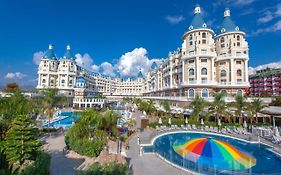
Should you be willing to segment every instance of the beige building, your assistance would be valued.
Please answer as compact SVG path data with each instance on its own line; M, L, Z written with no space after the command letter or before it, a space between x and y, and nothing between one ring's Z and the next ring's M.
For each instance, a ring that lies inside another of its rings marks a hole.
M194 16L191 22L183 36L183 41L182 46L175 51L169 53L167 58L157 65L154 61L148 73L144 78L140 70L137 78L124 80L118 76L113 78L89 71L77 65L74 58L71 53L69 45L63 58L58 59L55 54L52 46L50 46L46 53L42 58L38 70L38 89L51 88L59 88L60 92L80 100L88 98L93 98L94 94L99 93L105 96L143 96L143 98L157 99L161 100L166 99L175 101L186 102L191 100L198 95L208 100L212 100L212 91L226 91L229 97L241 93L243 94L245 89L249 87L248 76L248 62L249 58L248 47L244 32L240 31L239 27L232 21L229 8L225 9L223 22L218 33L215 33L212 29L208 27L201 15L201 8L197 5L194 10ZM82 80L83 86L79 84Z
M249 87L248 78L248 62L249 58L248 51L248 44L245 39L245 33L239 30L239 27L235 25L230 16L230 10L227 8L224 13L224 18L219 33L215 34L213 30L208 27L201 15L201 10L199 6L196 6L194 10L194 17L188 29L184 34L182 47L173 52L170 52L167 59L158 65L154 64L151 69L146 78L145 88L145 92L144 96L157 97L160 99L166 99L164 97L183 97L193 98L197 95L207 99L211 99L212 91L218 91L222 90L227 92L230 97L238 93L244 93L245 88Z
M38 82L37 89L58 88L61 93L67 96L72 97L76 96L81 97L86 98L87 96L92 97L96 94L101 94L105 96L139 96L143 94L144 88L144 79L141 70L136 78L129 78L126 80L124 80L119 77L114 78L89 71L77 65L74 58L71 53L70 46L68 46L65 54L62 58L58 59L56 56L52 45L50 45L48 49L42 58L38 68ZM79 86L79 81L83 81L85 81L83 87ZM78 77L80 80L77 81Z

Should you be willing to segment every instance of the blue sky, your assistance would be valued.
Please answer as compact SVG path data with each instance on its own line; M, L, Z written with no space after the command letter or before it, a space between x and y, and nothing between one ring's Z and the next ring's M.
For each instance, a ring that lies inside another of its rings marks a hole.
M222 22L225 5L225 0L182 0L158 1L144 0L140 1L134 0L123 0L119 1L113 0L99 1L87 0L2 0L0 8L0 62L0 87L9 82L16 81L23 85L36 85L38 57L47 49L49 43L53 44L58 57L62 57L65 51L66 44L70 44L74 55L81 61L87 63L88 68L109 75L115 75L117 68L125 76L135 75L137 69L141 68L147 70L153 59L165 58L170 50L174 50L181 46L183 33L187 30L192 18L195 4L199 3L203 11L203 16L209 27L216 31ZM246 32L250 50L250 66L255 67L259 65L281 60L281 0L231 0L230 5L232 18L242 31Z

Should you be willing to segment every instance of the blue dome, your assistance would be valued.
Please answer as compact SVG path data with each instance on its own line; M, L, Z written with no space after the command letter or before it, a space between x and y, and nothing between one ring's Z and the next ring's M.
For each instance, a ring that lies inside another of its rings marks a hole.
M230 10L227 8L226 7L224 14L224 19L220 28L220 33L224 33L236 31L239 31L239 27L232 21L230 14Z
M75 60L74 59L74 58L70 50L70 46L68 44L67 49L64 55L63 59Z
M86 83L86 81L83 77L79 77L76 81L76 83Z
M140 69L137 76L139 78L143 78L143 75Z
M189 30L191 30L203 28L207 28L207 26L201 15L201 10L199 5L197 4L194 11L194 16L191 23L189 27Z
M117 71L116 76L116 78L121 78L121 76L120 71Z
M54 52L53 47L52 45L49 45L49 47L47 51L45 53L43 57L43 59L48 59L57 60L57 58Z
M157 69L158 66L157 66L156 62L153 62L151 66L151 70L152 68L153 70Z

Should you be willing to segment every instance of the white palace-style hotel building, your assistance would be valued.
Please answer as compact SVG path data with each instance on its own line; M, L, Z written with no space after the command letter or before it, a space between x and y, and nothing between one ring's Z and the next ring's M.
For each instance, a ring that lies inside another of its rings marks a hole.
M120 76L114 77L105 76L100 74L89 71L77 65L75 61L75 57L71 54L70 46L67 46L66 53L62 58L58 59L55 54L51 44L42 58L38 70L38 89L51 88L57 88L66 95L74 98L73 101L74 106L81 107L89 107L88 101L96 101L100 99L94 99L95 94L100 93L104 96L111 97L138 96L145 98L159 100L165 99L173 101L180 105L189 101L197 95L207 99L212 99L212 91L226 91L229 97L233 96L238 93L244 93L244 90L249 87L248 76L248 62L249 58L248 47L244 32L240 31L239 27L232 21L230 11L227 7L225 10L221 26L217 34L204 22L199 5L194 8L194 16L187 30L183 35L183 42L181 48L169 53L167 59L158 64L153 63L150 70L147 75L143 76L140 70L137 77L125 80L121 79Z

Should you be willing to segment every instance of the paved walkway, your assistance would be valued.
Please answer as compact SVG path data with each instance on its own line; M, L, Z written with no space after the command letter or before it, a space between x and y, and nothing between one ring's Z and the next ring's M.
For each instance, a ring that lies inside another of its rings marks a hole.
M52 136L48 137L47 140L48 146L45 147L46 150L50 152L51 156L50 175L75 175L75 169L81 165L84 161L84 159L75 159L67 158L63 152L63 148L66 146L64 140L64 135L62 134L58 134L60 135Z
M132 166L133 171L135 175L188 175L189 173L179 170L165 162L153 154L143 154L141 157L139 154L139 146L137 143L137 136L138 138L137 134L135 137L130 140L129 144L130 148L127 152L127 156L129 159L129 166Z

